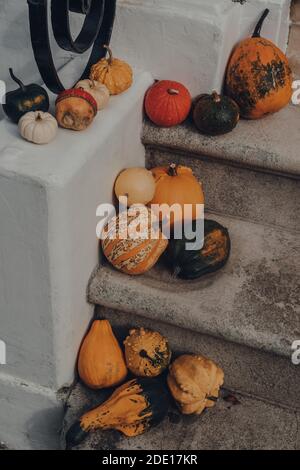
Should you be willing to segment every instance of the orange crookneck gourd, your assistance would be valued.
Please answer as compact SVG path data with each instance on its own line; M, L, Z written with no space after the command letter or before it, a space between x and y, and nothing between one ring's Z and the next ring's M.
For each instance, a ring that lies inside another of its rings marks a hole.
M115 429L129 437L133 437L142 434L151 427L159 423L168 412L170 401L168 392L163 382L157 379L134 379L122 385L116 389L109 399L98 407L87 412L76 422L71 427L67 433L66 438L67 448L78 445L81 442L92 432L99 430Z
M78 370L80 378L89 388L96 389L106 388L118 385L127 377L127 369L123 353L108 320L95 319L90 329L83 342L79 353L78 364Z
M228 65L226 79L226 94L232 98L239 106L242 117L250 119L258 119L270 113L275 113L284 107L290 102L292 95L292 74L287 57L274 43L267 39L261 37L261 29L266 18L269 13L269 9L266 9L257 25L253 36L240 42L234 50Z

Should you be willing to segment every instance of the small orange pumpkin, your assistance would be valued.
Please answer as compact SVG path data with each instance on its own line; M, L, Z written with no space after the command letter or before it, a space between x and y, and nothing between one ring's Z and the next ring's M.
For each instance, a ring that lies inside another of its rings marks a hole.
M148 90L145 99L145 111L150 120L160 127L170 127L178 125L184 121L188 117L192 103L191 95L185 86L175 81L164 80L156 83Z
M178 221L187 220L194 220L202 216L204 200L204 195L202 185L196 178L190 168L171 163L168 167L158 167L151 170L156 182L156 188L155 195L150 204L154 212L157 212L159 205L166 205L171 208L173 206L178 205L179 213L175 210L171 215L171 224ZM167 215L161 210L159 214L161 220Z
M261 29L265 19L269 13L268 8L263 14L258 24L252 37L240 42L235 49L230 59L228 66L226 80L226 93L239 105L242 117L250 119L258 119L270 113L275 113L284 107L290 102L292 95L292 73L287 58L281 50L272 42L260 36Z
M73 88L62 92L58 95L56 102L56 117L57 121L61 127L68 129L79 131L85 130L93 121L98 111L98 106L96 101L92 95L81 89L77 89Z
M129 89L133 82L133 72L131 66L125 62L119 59L114 58L111 50L108 46L104 46L108 53L110 57L101 59L100 61L92 66L90 73L90 79L97 81L105 85L108 89L111 95L117 95Z

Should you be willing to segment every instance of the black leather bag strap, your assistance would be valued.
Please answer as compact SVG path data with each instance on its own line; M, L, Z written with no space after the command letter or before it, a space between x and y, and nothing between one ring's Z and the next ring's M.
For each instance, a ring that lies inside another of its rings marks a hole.
M100 27L101 27L104 13L105 0L92 0L87 13L80 33L75 41L72 38L70 26L70 0L52 0L51 5L51 16L53 33L57 43L62 49L73 52L80 53L86 52L94 43L98 35ZM80 1L78 5L84 8L84 4Z
M29 15L31 39L34 54L37 65L42 78L45 84L52 92L57 94L65 89L58 76L52 54L49 34L48 17L48 0L27 0L29 7ZM103 5L104 10L99 22L101 24L97 28L97 33L87 65L80 79L88 78L91 66L106 55L105 44L109 44L113 27L116 9L116 0L92 0ZM73 4L79 8L80 4L82 9L92 7L92 2L81 0L73 0ZM68 36L68 30L64 33ZM91 11L88 8L88 13Z

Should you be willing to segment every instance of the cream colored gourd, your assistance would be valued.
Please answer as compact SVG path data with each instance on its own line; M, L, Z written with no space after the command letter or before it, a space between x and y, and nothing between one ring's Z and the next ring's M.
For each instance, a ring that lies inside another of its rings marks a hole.
M26 113L22 118L21 118L18 125L21 136L26 140L33 143L38 144L46 144L52 141L56 136L58 129L58 124L56 120L50 113L47 113L40 111Z
M108 104L110 97L110 93L107 87L103 84L97 81L93 80L86 79L78 82L75 87L77 89L79 88L91 94L96 101L97 102L98 110L103 110Z
M115 183L115 193L117 198L120 199L120 196L127 197L127 204L129 207L134 204L148 204L154 197L156 187L155 184L155 180L151 172L144 168L130 168L121 172L118 177Z

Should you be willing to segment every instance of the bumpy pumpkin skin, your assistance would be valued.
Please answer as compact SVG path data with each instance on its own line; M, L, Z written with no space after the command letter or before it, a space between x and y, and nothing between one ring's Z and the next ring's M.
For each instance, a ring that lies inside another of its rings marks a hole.
M84 130L91 125L98 110L98 106L96 101L90 94L79 88L80 89L72 89L63 91L58 97L56 101L56 118L60 126L67 129L78 131Z
M150 204L155 212L156 210L155 205L167 204L170 208L174 204L181 206L181 214L171 214L170 222L172 226L176 222L184 220L189 220L191 216L193 220L200 218L202 214L201 209L204 204L204 195L202 185L196 178L190 168L178 165L172 164L168 167L158 167L151 170L155 179L156 187L155 195ZM191 206L192 210L190 214L184 207L186 204ZM163 214L159 213L160 220L163 220Z
M84 414L69 430L66 436L67 448L77 445L88 436L88 433L98 430L114 429L119 431L128 437L134 437L144 433L152 426L157 425L167 414L170 402L168 393L164 384L156 379L134 379L124 384L117 388L109 399L104 403L98 407Z
M193 116L194 123L200 132L206 135L213 136L222 135L231 132L236 126L239 120L239 107L231 98L219 95L215 92L211 95L200 95L194 105Z
M163 337L160 333L141 328L131 330L129 335L124 342L126 363L130 371L135 375L141 377L155 377L161 374L169 365L171 357L171 353L167 339Z
M127 369L123 353L113 333L110 323L106 320L95 320L92 325L90 330L84 340L81 347L78 360L78 371L81 379L90 389L100 389L115 386L122 382L127 377Z
M109 59L103 58L97 63L92 66L90 73L90 79L97 81L105 85L108 89L111 95L117 95L122 93L131 87L133 80L133 72L131 66L125 62L119 59L113 58L112 53L109 47L105 46L109 54Z
M172 395L183 414L201 414L206 408L210 408L214 406L215 402L219 395L219 391L224 381L224 372L212 361L204 357L197 355L183 355L176 359L170 366L167 382Z
M111 233L106 225L104 229L101 242L103 252L108 261L117 269L129 275L140 275L148 271L155 265L159 258L166 249L168 245L168 241L159 230L157 217L150 209L143 206L143 211L138 215L134 214L135 210L134 204L127 213L127 220L122 221L122 217L118 216L112 220L111 229ZM134 239L134 233L128 233L128 238L123 238L122 233L124 229L130 231L135 229L137 225L146 228L147 233L145 238L139 236Z
M268 114L277 112L288 104L292 97L292 72L287 58L284 54L275 44L268 40L260 37L260 30L264 20L269 11L266 10L260 21L252 38L244 40L238 44L231 57L228 66L226 80L226 92L232 99L236 101L240 108L242 117L249 119L258 119Z

